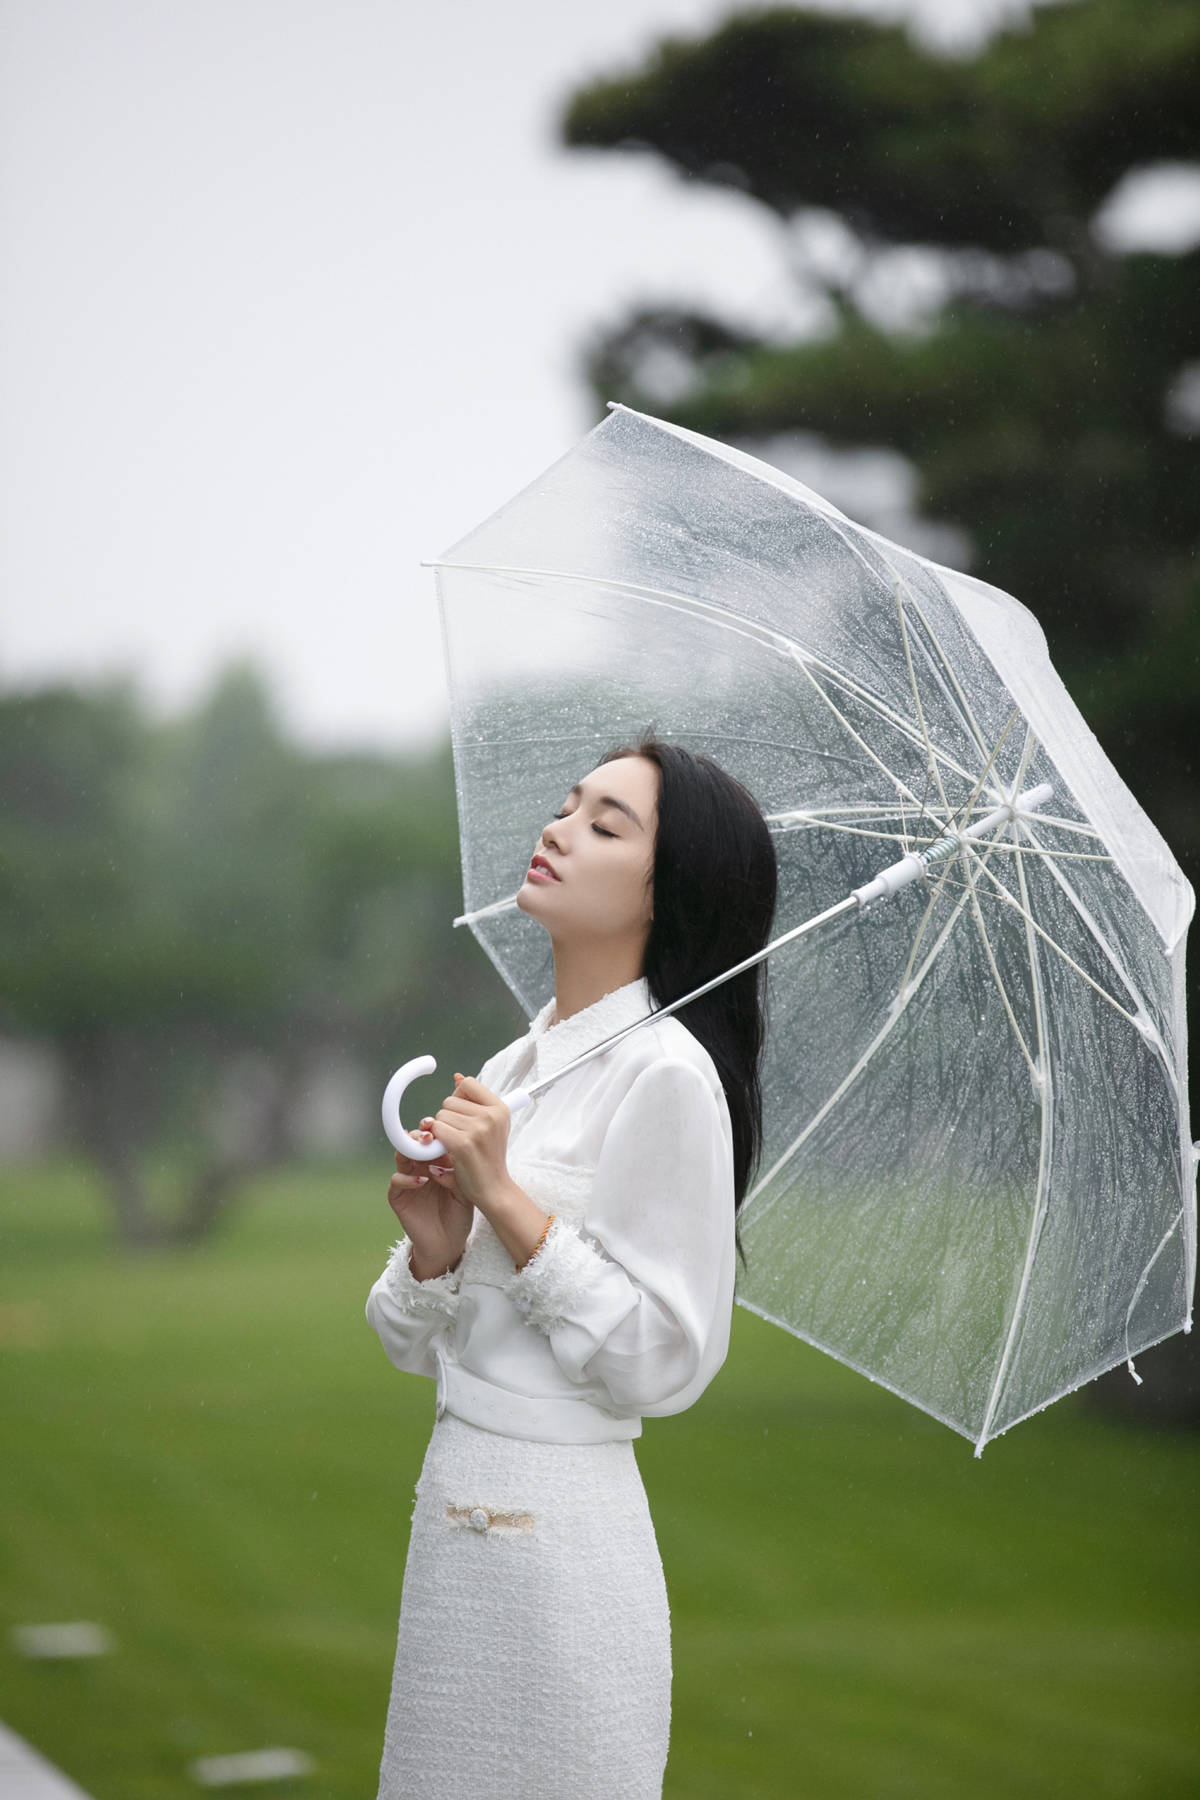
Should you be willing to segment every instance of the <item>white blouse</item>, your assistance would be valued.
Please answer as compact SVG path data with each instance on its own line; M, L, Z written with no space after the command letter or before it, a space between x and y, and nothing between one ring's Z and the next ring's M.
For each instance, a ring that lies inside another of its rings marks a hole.
M410 1273L408 1240L400 1239L368 1298L365 1312L393 1365L437 1380L437 1410L500 1434L549 1442L582 1443L640 1436L641 1416L679 1413L695 1401L717 1373L727 1354L735 1275L733 1145L727 1101L713 1059L685 1025L674 1014L643 1027L552 1085L512 1119L506 1155L509 1174L555 1221L537 1255L520 1270L478 1210L458 1269L422 1283ZM477 1078L497 1094L538 1081L652 1009L646 981L640 977L556 1025L547 1024L555 1002L550 999L522 1036L486 1062Z

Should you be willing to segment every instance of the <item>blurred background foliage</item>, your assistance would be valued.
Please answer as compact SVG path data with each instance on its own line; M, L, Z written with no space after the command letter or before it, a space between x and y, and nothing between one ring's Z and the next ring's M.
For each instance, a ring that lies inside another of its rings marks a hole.
M248 667L234 667L188 717L151 721L129 683L85 692L64 688L0 697L0 1032L52 1045L63 1073L62 1125L101 1171L120 1242L130 1245L203 1240L237 1199L249 1172L306 1147L303 1094L317 1069L342 1069L365 1089L356 1142L383 1141L369 1099L415 1044L460 1059L512 1035L521 1015L462 934L449 929L462 901L449 744L420 759L317 753L287 741L262 680ZM440 1075L413 1093L427 1104Z

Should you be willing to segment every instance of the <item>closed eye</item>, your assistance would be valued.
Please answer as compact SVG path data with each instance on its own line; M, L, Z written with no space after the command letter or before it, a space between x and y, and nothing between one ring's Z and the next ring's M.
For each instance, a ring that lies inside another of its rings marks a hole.
M593 824L592 829L599 834L613 838L615 838L617 834ZM553 815L557 820L571 815L564 810Z

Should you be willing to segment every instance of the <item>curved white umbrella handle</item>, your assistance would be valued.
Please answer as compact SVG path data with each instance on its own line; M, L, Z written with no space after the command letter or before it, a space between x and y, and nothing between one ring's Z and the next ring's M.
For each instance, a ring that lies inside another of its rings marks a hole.
M411 1082L436 1070L436 1059L429 1054L412 1058L394 1072L387 1085L382 1100L382 1121L384 1130L394 1148L409 1159L417 1161L431 1161L447 1153L440 1139L423 1142L412 1137L404 1128L401 1121L400 1108L405 1090ZM517 1089L503 1097L511 1115L530 1103L530 1095L526 1089Z

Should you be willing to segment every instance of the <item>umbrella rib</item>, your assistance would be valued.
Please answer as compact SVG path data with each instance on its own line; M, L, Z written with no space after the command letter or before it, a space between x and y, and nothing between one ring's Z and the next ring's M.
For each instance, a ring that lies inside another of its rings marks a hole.
M900 985L900 994L904 992L926 924L950 874L952 865L949 861L943 866L938 886L930 898L915 937ZM963 820L976 798L1006 736L1018 714L1015 708L983 771L962 815ZM1027 728L1026 740L1013 788L1014 793L1020 791L1031 754L1034 740L1032 732ZM984 864L993 851L996 839L989 842Z
M927 751L928 759L927 775L931 773L936 784L942 805L948 815L952 812L941 778L934 755L914 669L903 602L898 588L895 597L906 664L921 736Z
M823 750L811 746L750 735L725 734L706 731L700 734L706 743L732 743L742 747L750 745L778 750L794 756L812 756L824 761L838 761L853 769L858 766L857 760L833 751ZM523 736L512 733L498 738L471 737L472 748L496 748L509 749L520 745L581 744L580 733L567 733L554 735L534 734ZM595 733L594 738L602 742L609 741L611 734Z
M922 803L902 779L890 769L854 728L812 672L803 658L797 653L794 658L798 666L842 726L869 758L893 784L897 793L908 799L922 811L926 811ZM926 813L932 824L936 822ZM938 823L939 835L943 827Z
M887 568L896 582L903 585L913 603L953 682L976 742L977 749L983 755L985 740L977 725L940 644L912 595L912 591L887 552L894 548L876 534L861 527L854 527L851 521L827 517L826 521L833 532L853 558L858 561L870 578L884 586L884 578L864 553L861 543L847 535L846 525L872 541L878 549ZM955 769L965 780L970 778L963 769Z
M789 828L819 828L832 830L845 834L883 841L893 845L899 840L904 841L898 832L874 831L864 827L853 826L835 821L828 821L813 817L801 818L794 815L786 815L780 835L784 834ZM770 817L767 822L772 823Z
M855 826L815 813L792 812L765 815L766 822L779 828L778 834L782 835L790 829L825 829L891 843L906 842L902 832L872 830L863 826ZM1093 861L1111 863L1113 859L1108 855L1065 852L1055 850L1044 853L1059 860ZM998 853L1035 857L1042 854L1030 846L1007 843L996 843L993 847Z
M801 646L793 645L792 656L807 670L807 665L812 664L833 684L862 702L884 722L889 725L914 745L925 749L955 775L968 782L972 779L970 773L945 750L929 741L906 719L870 690Z
M1026 819L1019 821L1029 839L1033 850L1045 857L1048 871L1064 893L1115 974L1133 1000L1138 1010L1137 1016L1130 1015L1136 1027L1154 1043L1166 1067L1170 1070L1170 1059L1141 992L1127 969L1118 957L1087 906L1057 867L1054 860L1060 853L1048 850L1038 842Z
M900 816L900 827L899 840L902 844L906 853L910 852L917 839L916 829L911 829L903 797L897 796L897 805ZM927 752L925 768L925 777L915 822L919 825L921 819L929 817L928 802L931 780L929 761Z
M1026 729L1026 737L1017 771L1011 791L1015 797L1023 791L1029 764L1032 759L1033 752L1038 743L1031 726L1027 722Z
M936 635L915 598L909 585L885 551L883 559L894 581L903 588L918 615L944 666L959 700L971 734L981 755L985 753L985 738L977 723L945 653ZM831 527L853 557L859 561L870 577L881 585L885 585L884 578L863 553L861 545L850 538L837 522L829 520ZM966 781L970 779L966 770L957 766L944 751L938 750L937 754ZM881 548L885 540L877 539L873 533L867 533ZM932 753L932 741L928 741Z
M1030 846L1014 843L1002 843L995 847L1001 851L1015 856L1063 860L1102 862L1112 865L1114 859L1109 854L1095 853L1067 852L1043 846Z
M1046 859L1101 862L1109 864L1113 864L1113 858L1107 854L1068 852L1012 843L997 843L993 846L1000 854L1030 858L1036 860ZM818 819L814 823L822 823Z
M852 768L858 766L854 760L837 752L818 749L812 746L763 738L758 736L714 732L706 730L701 735L705 743L732 743L740 748L750 745L784 751L794 756L799 755L812 756L824 761L834 761L841 762Z
M1184 1211L1182 1207L1166 1231L1142 1272L1136 1285L1127 1309L1124 1328L1126 1359L1129 1371L1140 1385L1141 1379L1134 1370L1129 1336L1132 1313L1143 1292L1155 1264L1179 1226L1184 1220Z
M515 892L510 896L459 916L453 919L452 926L471 925L477 920L496 914L516 904L517 893Z
M1021 716L1019 708L1014 708L979 775L971 792L959 815L958 824L962 824L966 819L970 810L974 806L1008 734L1016 720ZM1027 730L1027 737L1019 772L1012 791L1015 795L1020 789L1021 780L1028 762L1032 746L1032 734Z
M897 575L895 598L907 670L926 760L925 786L919 806L919 816L928 816L926 804L931 776L936 785L944 813L950 814L949 803L935 757L915 675L903 605L899 589L900 579ZM903 835L902 839L906 851L910 851L913 839L908 829L908 821L903 816L903 803L901 802Z
M1024 917L1029 927L1058 954L1069 967L1139 1031L1155 1032L1144 1010L1141 1019L1123 1006L1085 971L1069 954L1032 916L998 879L989 867L986 871L996 887L996 897L1001 899ZM987 868L968 843L965 847L972 858ZM1139 1007L1143 1004L1132 984L1126 982ZM1024 886L1022 863L1019 858L1015 866Z
M894 1003L903 1004L915 960L929 920L944 889L947 877L950 871L950 865L946 864L941 869L937 883L927 902L917 927Z
M908 583L904 582L909 604L916 613L935 650L962 710L980 755L986 754L986 737L975 718L973 711L957 678L953 666L928 618Z
M1053 1109L1054 1091L1047 1050L1042 975L1031 927L1033 923L1023 865L1019 860L1016 866L1022 896L1038 1052L1036 1085L1041 1111L1038 1170L1032 1217L1020 1284L975 1449L976 1456L980 1456L990 1434L990 1428L1011 1363L1047 1210L1049 1169L1053 1150ZM1010 830L1015 832L1015 821L1011 821Z
M995 958L978 898L973 871L967 863L965 867L974 918L988 961L996 987L999 993L1012 1030L1016 1038L1036 1087L1038 1080L1037 1067L1017 1020Z
M893 1001L888 1019L848 1073L788 1147L780 1155L772 1167L756 1182L746 1201L753 1200L794 1156L832 1108L868 1065L880 1046L890 1034L905 1012L913 994L917 991L966 904L965 894L956 904L924 963L912 981L902 1002L898 997Z
M768 821L786 822L790 820L805 822L823 823L838 817L849 817L880 820L894 818L896 809L879 800L870 803L810 808L796 808L765 815Z
M727 608L672 590L665 590L611 576L588 575L578 571L557 570L515 565L478 564L434 559L427 566L490 575L513 575L580 585L596 586L634 595L680 610L705 613L724 629L752 639L774 649L783 656L788 656L799 647L786 635L750 619L738 617Z
M840 817L881 820L895 818L895 808L881 801L874 801L865 804L786 809L764 815L768 822L787 823L791 821L820 825L828 823L833 828L837 828L835 822ZM1094 860L1113 861L1110 855L1096 853L1079 853L1046 849L1045 854L1077 860ZM992 799L976 801L960 812L962 817L967 809L990 814L994 809ZM1028 846L996 843L996 847L1013 853L1030 854ZM951 817L938 821L938 836L943 835L953 816L951 808ZM900 839L902 832L897 831L887 835ZM1038 820L1044 821L1044 816L1039 809Z
M1074 821L1039 810L1038 818L1041 823L1079 835L1091 837L1104 842L1101 832L1079 821Z

